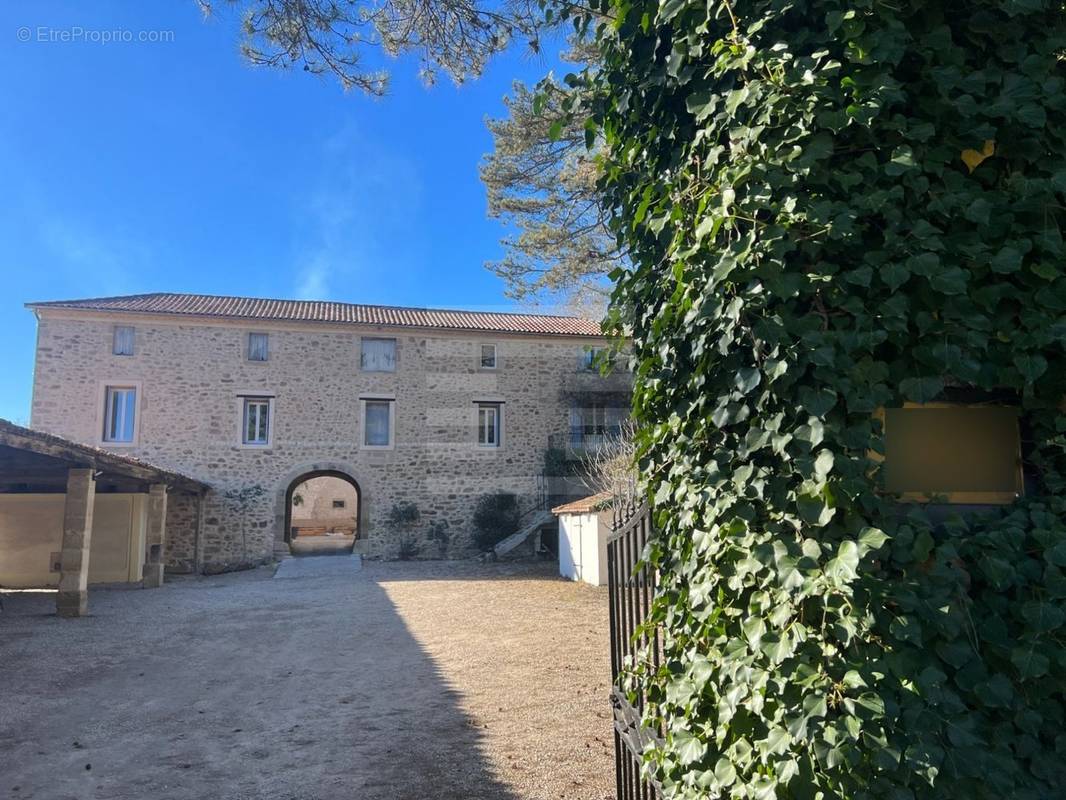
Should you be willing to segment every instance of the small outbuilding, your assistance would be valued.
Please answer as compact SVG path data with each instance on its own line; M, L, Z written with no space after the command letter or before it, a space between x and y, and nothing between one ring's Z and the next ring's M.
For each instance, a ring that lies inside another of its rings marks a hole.
M556 507L551 511L559 517L559 572L563 577L597 586L607 586L607 539L612 527L611 494L604 492Z
M70 617L87 614L88 583L141 583L146 587L161 586L164 573L168 493L190 494L198 501L209 487L200 481L150 464L0 420L0 589L57 589L57 614Z

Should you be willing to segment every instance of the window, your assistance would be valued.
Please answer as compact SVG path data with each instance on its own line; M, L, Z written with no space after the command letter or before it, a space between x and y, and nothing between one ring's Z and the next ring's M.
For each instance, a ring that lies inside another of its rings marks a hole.
M570 408L570 445L575 448L597 449L613 438L617 439L621 434L622 424L628 415L628 408L621 405L611 405L602 401L592 400L587 406Z
M477 403L478 446L483 447L499 448L501 441L502 403Z
M909 404L902 408L888 409L883 414L885 442L884 475L886 489L908 500L942 500L949 503L1000 504L1011 502L1024 493L1018 415L1017 409L1004 406L951 405L945 404Z
M482 344L480 348L480 367L484 369L496 369L497 365L497 348L495 344Z
M132 356L134 353L134 327L130 326L115 326L113 332L113 355Z
M346 504L345 500L341 499L334 499L332 502L332 507L335 509L344 509Z
M387 449L393 446L393 411L394 401L390 398L366 398L362 400L363 414L363 447Z
M267 333L250 333L248 336L248 346L247 357L249 361L267 362L268 358L268 344L269 338Z
M243 397L242 402L242 444L248 446L269 446L271 442L271 399L264 397Z
M394 372L396 363L396 340L381 338L362 338L361 343L361 370L371 372Z
M136 427L136 388L131 386L107 386L105 390L105 399L103 441L111 443L133 443L135 439Z
M598 361L601 355L607 348L600 346L592 346L585 349L583 355L583 365L586 370L599 370L599 365Z

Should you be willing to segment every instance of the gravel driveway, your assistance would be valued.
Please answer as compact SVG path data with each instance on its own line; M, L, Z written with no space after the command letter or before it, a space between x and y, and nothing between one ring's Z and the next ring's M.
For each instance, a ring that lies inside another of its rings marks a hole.
M440 563L370 563L357 573L273 580L271 570L168 582L161 590L93 589L88 619L63 621L51 615L51 596L8 595L0 617L0 797L43 800L248 799L331 800L610 798L613 786L608 689L607 610L605 591L557 579L549 565L484 565Z

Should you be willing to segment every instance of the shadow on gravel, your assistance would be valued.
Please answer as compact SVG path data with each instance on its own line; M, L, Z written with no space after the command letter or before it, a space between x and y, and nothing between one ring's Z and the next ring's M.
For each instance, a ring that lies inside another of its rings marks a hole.
M481 734L459 707L460 700L407 629L382 588L363 574L273 582L267 569L237 575L178 581L153 591L93 590L90 618L63 621L45 614L49 599L32 596L6 597L0 626L0 797L43 800L141 800L146 797L188 800L410 800L463 798L509 800L516 796L496 778L486 762Z

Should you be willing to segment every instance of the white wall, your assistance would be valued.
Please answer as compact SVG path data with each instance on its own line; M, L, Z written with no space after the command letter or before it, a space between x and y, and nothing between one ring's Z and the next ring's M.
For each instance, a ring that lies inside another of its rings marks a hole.
M585 513L583 514L562 514L559 518L559 551L560 575L575 581L582 581L595 586L603 586L607 584L607 537L609 530L608 517L598 513Z
M65 494L0 494L0 586L7 588L35 588L56 587L60 574L51 571L51 556L61 548ZM91 541L89 583L122 582L136 582L142 579L146 510L143 494L97 494L94 503L93 533Z

